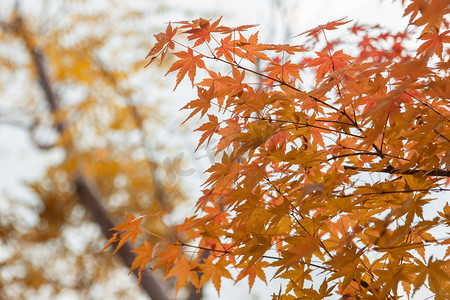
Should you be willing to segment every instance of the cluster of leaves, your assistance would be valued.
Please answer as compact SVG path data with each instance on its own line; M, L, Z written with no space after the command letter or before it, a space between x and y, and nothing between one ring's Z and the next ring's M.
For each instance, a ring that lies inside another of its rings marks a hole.
M188 218L177 227L172 237L153 247L148 243L134 251L139 255L132 268L165 268L168 277L177 276L177 290L189 279L198 289L211 279L219 293L222 278L231 278L230 267L238 270L235 282L247 278L251 289L256 277L266 282L265 269L275 267L274 277L286 279L286 285L274 299L322 299L337 293L345 299L397 299L402 292L411 297L418 289L429 289L437 299L450 299L450 293L449 236L436 236L437 229L444 231L450 224L450 208L448 204L434 215L427 214L424 207L433 202L434 193L447 191L450 161L449 63L450 51L444 44L450 42L448 15L450 9L446 0L414 0L404 11L409 18L409 32L393 33L374 27L355 24L350 28L350 20L340 19L312 29L295 38L301 45L276 45L259 43L257 33L245 34L253 25L232 28L204 19L169 24L165 32L155 35L157 42L149 54L150 64L159 57L163 60L170 51L180 48L168 73L177 72L175 89L186 76L197 89L197 99L191 101L183 108L193 110L188 119L195 115L208 118L197 130L203 132L199 144L209 143L214 135L219 141L215 148L220 161L211 166L202 196L197 203L197 214ZM127 222L113 229L118 231L113 239L123 242L141 233L138 224L141 219L130 216ZM351 56L338 47L344 42L327 38L327 31L338 29L356 40ZM404 45L417 30L421 30L415 49L408 51ZM426 254L426 248L439 246L447 250L440 258ZM225 66L226 75L213 71L217 64ZM304 82L311 73L315 78L310 87ZM187 45L174 38L187 35ZM323 283L314 277L322 273Z

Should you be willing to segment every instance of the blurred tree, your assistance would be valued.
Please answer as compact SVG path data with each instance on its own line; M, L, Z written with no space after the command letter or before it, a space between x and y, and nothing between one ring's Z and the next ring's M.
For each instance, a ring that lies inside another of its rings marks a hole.
M126 246L119 253L123 263L115 257L99 253L105 243L102 234L110 239L109 230L125 211L148 214L169 209L184 199L177 182L169 184L158 163L160 155L164 150L163 141L156 141L149 129L161 127L161 115L156 102L150 103L143 93L139 79L143 56L148 48L146 32L149 28L148 17L135 2L131 4L125 1L30 1L10 8L9 15L1 16L0 35L0 90L9 103L2 103L0 122L17 125L28 130L36 146L43 151L55 151L62 158L49 168L43 179L29 185L40 200L34 203L13 199L6 199L14 210L0 210L1 265L0 272L0 299L56 298L64 296L72 296L77 299L131 298L146 297L126 275L134 256ZM144 278L140 286L153 299L167 299L157 274ZM165 235L166 228L148 221L145 225L161 235ZM162 9L155 0L151 6Z

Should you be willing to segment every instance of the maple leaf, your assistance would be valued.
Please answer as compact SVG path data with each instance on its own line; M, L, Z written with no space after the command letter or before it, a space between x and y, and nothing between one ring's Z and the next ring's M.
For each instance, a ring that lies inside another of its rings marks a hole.
M312 288L308 288L308 289L304 288L299 291L304 295L298 299L302 299L321 300L331 296L332 296L332 291L335 285L330 286L328 289L328 285L327 281L323 281L318 292L316 289ZM345 298L340 298L343 299Z
M342 288L344 289L351 284L354 279L359 277L360 272L356 263L357 259L362 253L362 251L358 251L353 247L351 248L345 248L341 250L335 255L333 257L328 263L332 266L337 270L331 277L331 279L339 278L344 277L342 283Z
M244 85L243 81L245 77L245 71L241 72L236 68L233 67L232 70L233 77L228 76L224 76L216 78L214 82L214 85L216 93L215 96L219 98L223 97L227 95L230 97L242 96L243 90L249 86L245 84Z
M216 203L214 203L214 207L209 206L204 208L203 210L207 215L209 218L213 219L215 224L223 224L227 225L228 223L228 218L229 214L223 211L223 208L221 207Z
M197 94L199 98L191 101L185 106L181 109L194 109L191 113L183 123L190 119L193 116L199 112L201 112L200 118L201 117L203 117L206 112L207 112L211 105L211 100L214 99L214 88L211 88L207 90L200 87L197 87Z
M201 18L198 19L198 27L185 31L185 33L189 33L190 34L188 38L190 40L196 40L193 47L196 47L202 44L206 41L206 42L210 42L211 38L211 33L214 32L218 32L219 30L218 26L222 18L222 17L218 18L214 23L210 24L210 21L205 19Z
M131 251L133 252L137 254L138 254L133 261L132 265L130 269L130 273L139 266L138 285L139 285L141 281L142 277L142 273L145 269L145 268L152 257L153 249L151 245L148 241L144 241L144 246L143 246Z
M217 263L213 263L210 259L206 259L200 267L203 274L202 275L200 281L200 286L203 286L208 280L212 279L213 284L217 292L220 296L221 278L232 278L231 274L226 268L231 262L221 259Z
M212 115L208 115L209 121L210 122L205 123L195 130L196 131L204 131L204 132L201 137L198 145L196 149L196 152L198 149L203 143L206 139L208 139L207 143L209 143L211 139L213 134L218 130L220 125L216 116Z
M323 31L328 30L333 30L337 29L337 27L348 23L352 21L353 20L344 20L348 17L345 17L338 20L337 20L325 23L327 24L317 26L314 28L304 32L293 37L296 37L307 33L307 36L312 36L317 37L318 34Z
M423 33L434 27L440 27L441 23L448 25L448 21L444 17L449 14L450 8L447 0L413 0L405 10L404 16L411 14L409 22L417 26L425 26ZM418 16L420 11L420 16Z
M176 258L174 264L169 271L166 276L165 279L175 276L177 276L176 290L177 294L179 291L184 285L187 281L190 275L192 280L193 276L197 276L198 278L197 272L193 272L192 269L192 265L193 265L184 255L180 258Z
M308 235L304 238L298 238L295 243L285 254L286 261L285 262L285 266L290 266L296 263L303 258L311 256L318 248L317 240L311 235Z
M238 155L242 154L249 150L251 151L259 147L265 143L270 137L272 137L276 130L277 129L267 124L267 122L259 122L255 123L250 123L249 126L248 132L242 134L235 140L242 142L242 145Z
M236 283L246 277L248 277L249 291L251 290L255 281L256 277L259 277L263 282L267 283L265 274L263 268L267 266L269 264L266 262L262 262L258 264L250 266L248 269L246 266L246 264L244 264L244 268L241 270L236 279Z
M411 2L405 9L403 16L407 16L407 15L411 14L411 16L409 22L409 23L413 23L419 12L422 11L427 4L426 1L422 0L416 1L418 0L414 1L411 1Z
M227 61L231 63L235 62L234 61L234 57L236 56L243 57L245 54L240 48L236 47L236 40L232 39L232 35L231 34L225 37L226 38L221 39L219 47L215 48L216 51L215 56L219 58L223 56L224 56Z
M418 273L417 277L414 279L413 283L415 287L414 291L416 291L423 283L426 277L428 277L428 281L431 289L436 295L440 295L443 291L442 287L444 283L447 284L450 282L450 273L445 268L446 261L442 260L436 259L431 255L427 264L422 263L420 260L416 259L417 265L413 267L413 270Z
M419 55L423 53L425 54L429 53L433 53L437 55L442 61L443 43L450 43L450 30L448 30L439 34L439 29L434 28L428 32L427 32L419 38L423 40L427 40L417 49L417 54Z
M205 185L211 183L215 182L222 178L224 179L224 184L228 184L228 180L233 177L232 170L235 163L235 158L231 155L227 155L227 153L224 153L221 163L216 163L207 170L205 171L212 174L210 176L208 179L205 183Z
M269 49L268 45L258 43L258 32L256 32L256 33L250 36L248 40L241 34L240 35L240 39L236 43L241 49L245 51L245 57L249 60L254 64L257 65L257 58L260 59L269 61L270 59L267 55L262 52L263 51Z
M299 71L301 68L299 65L291 63L291 60L289 60L283 64L279 64L272 61L270 65L264 72L268 72L268 76L270 77L279 79L281 82L285 83L289 83L291 77L298 80L302 81L300 77Z
M316 77L316 82L323 78L325 74L344 68L348 65L348 62L354 58L348 55L343 53L343 50L339 50L331 55L331 57L328 53L322 52L315 52L319 57L315 59L308 65L309 67L318 66Z
M112 238L111 237L106 246L104 247L102 251L118 240L119 240L116 250L112 253L116 253L123 245L125 243L129 240L133 244L137 236L142 233L142 231L139 226L143 219L143 217L137 217L137 218L133 215L126 213L127 217L127 221L112 228L109 230L119 231L119 233L115 233Z
M358 34L360 32L367 32L367 30L366 26L365 26L355 23L349 30L354 34Z
M168 71L166 75L174 71L179 69L179 72L177 74L177 79L174 91L178 85L185 76L187 72L191 81L192 85L194 85L194 80L196 73L196 69L197 67L201 68L206 69L205 62L201 59L205 56L201 55L194 56L193 50L190 48L188 48L188 51L182 51L173 54L175 55L180 58L180 59L175 62Z
M150 62L145 66L147 66L154 61L153 60L157 57L155 55L161 54L161 64L169 48L173 50L175 45L172 39L175 35L177 32L178 28L172 29L172 27L170 23L169 24L166 29L165 33L162 32L154 35L157 40L157 42L147 55L146 58L151 57L151 58Z
M181 257L182 252L179 246L177 245L168 245L166 249L158 254L157 257L160 260L155 264L154 269L156 269L160 267L165 264L166 264L166 272L170 269L176 260L177 259Z
M218 134L222 136L217 146L217 150L220 151L231 145L231 144L235 139L241 132L241 128L239 123L238 125L238 121L234 118L235 119L230 119L225 121L225 122L227 126L219 129Z

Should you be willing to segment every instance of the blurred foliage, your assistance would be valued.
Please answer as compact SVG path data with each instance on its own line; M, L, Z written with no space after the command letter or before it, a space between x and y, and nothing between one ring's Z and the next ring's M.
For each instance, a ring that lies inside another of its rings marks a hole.
M105 243L102 233L79 202L72 182L79 172L95 185L112 220L118 222L124 218L123 211L149 213L171 208L185 199L180 191L179 182L167 181L170 170L160 167L161 153L169 151L161 140L155 138L152 133L163 126L163 113L158 109L159 102L149 94L149 82L143 80L143 60L149 48L152 15L165 10L164 5L158 1L52 1L20 1L17 7L7 1L2 9L0 32L0 111L0 126L11 125L28 130L38 150L55 152L58 162L49 167L44 178L28 185L37 197L37 201L22 201L4 198L10 209L0 211L0 299L56 299L63 296L71 296L77 299L127 299L145 296L127 274L127 269L117 257L99 253ZM29 47L37 50L42 58L52 86L60 101L58 111L49 109ZM149 222L144 225L164 236L166 229ZM61 135L55 128L55 124L65 124ZM16 29L15 21L20 17L23 25Z

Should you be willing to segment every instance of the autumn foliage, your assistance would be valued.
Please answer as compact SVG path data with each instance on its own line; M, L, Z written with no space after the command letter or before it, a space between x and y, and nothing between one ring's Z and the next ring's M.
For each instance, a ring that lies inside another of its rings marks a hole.
M450 172L450 114L449 107L450 85L450 50L445 44L450 42L448 14L450 10L447 0L415 0L406 5L405 17L409 18L408 28L402 32L394 33L377 26L358 24L346 18L318 26L293 38L290 46L260 43L254 24L235 27L224 26L221 19L212 21L203 19L169 23L165 31L155 35L157 42L148 55L150 63L166 59L173 50L174 61L167 73L176 73L175 89L186 78L197 89L197 97L183 108L191 111L189 118L196 116L202 119L200 145L210 143L213 137L220 142L214 147L218 161L207 170L209 176L196 206L198 212L173 229L171 238L161 238L159 244L147 243L133 251L138 254L133 267L143 271L161 269L170 277L177 277L177 291L189 280L198 289L211 280L219 293L222 279L247 280L251 288L256 278L267 282L266 270L274 270L272 276L286 279L285 284L272 299L322 299L338 294L344 299L397 299L402 295L412 296L420 289L428 289L438 299L450 299L450 239L447 234L450 224L450 207L448 203L436 209L436 198L448 191ZM133 241L141 231L139 224L142 218L128 215L128 221L116 227L112 241ZM339 30L346 40L329 38L331 30ZM440 254L430 255L428 249L444 249ZM164 223L159 214L148 218L158 218Z

